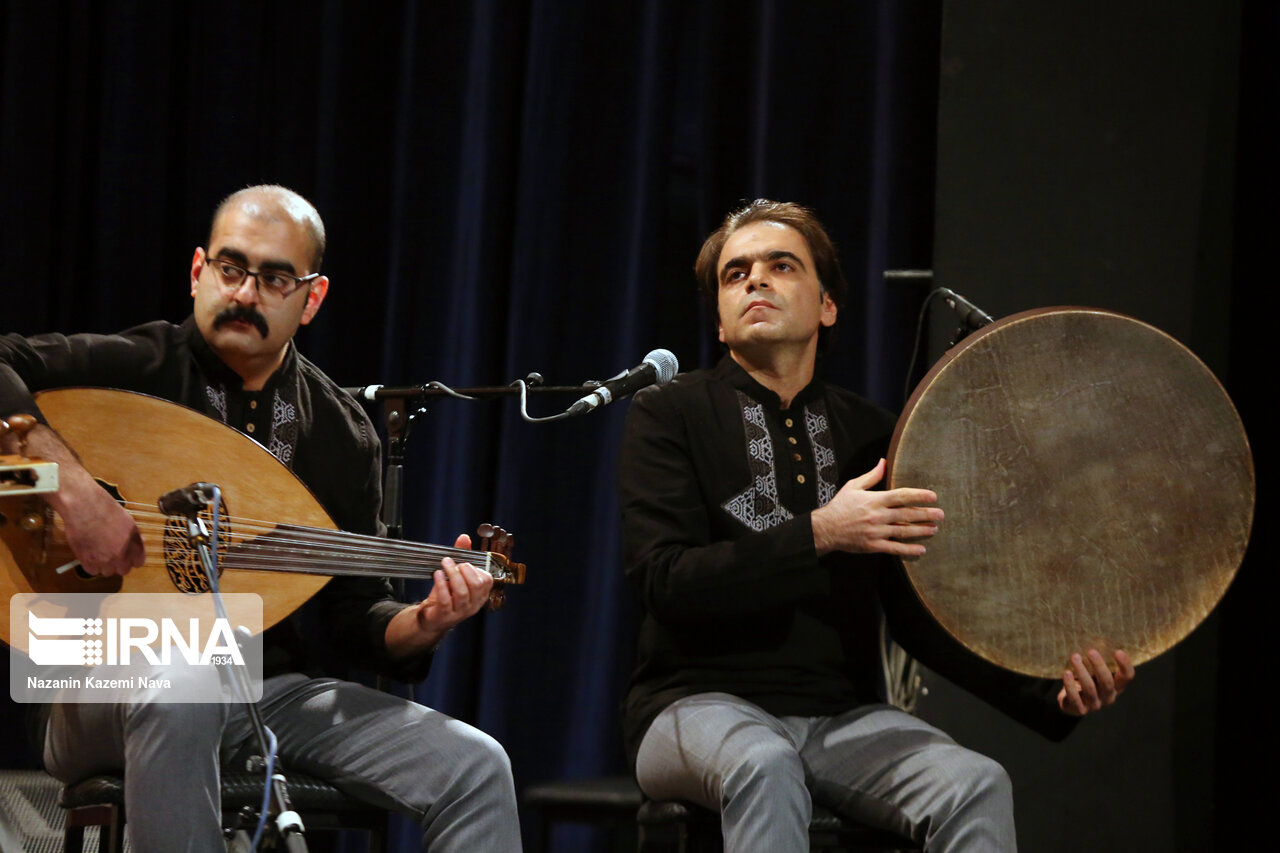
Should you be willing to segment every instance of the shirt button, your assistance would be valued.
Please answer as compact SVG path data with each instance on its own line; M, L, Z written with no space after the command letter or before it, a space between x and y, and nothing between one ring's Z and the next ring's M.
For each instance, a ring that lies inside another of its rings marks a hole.
M246 427L247 432L252 434L255 430L255 425L252 423L248 423Z
M789 436L788 438L788 442L793 445L797 445L797 439L793 436Z
M251 400L249 403L249 407L252 409L256 409L258 404L256 400Z
M805 478L803 474L801 474L796 477L798 483L802 484L805 483Z
M802 461L802 457L800 453L793 453L793 457L794 461L798 462Z
M785 426L789 428L793 426L794 424L793 420L790 418L788 418L784 420Z

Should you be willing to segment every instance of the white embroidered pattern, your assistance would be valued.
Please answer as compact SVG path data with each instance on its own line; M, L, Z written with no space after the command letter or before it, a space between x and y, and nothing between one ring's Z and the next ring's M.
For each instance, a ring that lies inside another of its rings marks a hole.
M213 408L219 415L224 424L227 420L227 410L225 389L206 385L206 390L209 401Z
M767 428L763 406L739 391L738 396L743 419L752 483L747 489L722 504L722 508L737 520L753 531L764 531L792 518L792 514L779 503L772 441Z
M287 466L291 467L298 436L298 423L295 405L286 401L277 393L274 398L271 436L268 445L269 451Z
M814 458L818 491L818 506L825 506L835 495L837 488L838 471L827 418L824 401L820 399L805 407L805 424Z

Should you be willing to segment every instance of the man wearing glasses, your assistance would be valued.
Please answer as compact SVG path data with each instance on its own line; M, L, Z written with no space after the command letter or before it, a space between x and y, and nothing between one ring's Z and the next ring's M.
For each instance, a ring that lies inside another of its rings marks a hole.
M299 326L315 318L330 284L320 272L325 240L323 223L311 203L281 186L256 186L231 194L215 212L208 245L195 250L189 273L194 312L181 326L157 321L114 335L0 337L0 415L39 414L31 393L47 388L78 385L119 388L147 393L195 408L254 437L304 481L344 531L377 534L381 473L377 435L365 412L290 343ZM423 826L423 850L519 850L519 827L509 762L500 745L487 735L430 709L356 684L309 676L319 669L300 633L295 614L265 634L263 711L285 765L328 780L375 805L408 813ZM246 715L235 705L158 703L142 699L123 705L54 705L43 740L45 765L55 777L70 783L100 772L125 770L126 807L133 849L146 853L224 850L218 803L219 767L241 766L256 749ZM357 664L409 682L425 677L434 648L449 630L484 607L492 582L490 575L446 559L426 600L413 606L395 602L385 580L336 578L311 601L328 632ZM60 463L60 490L46 498L64 521L69 542L85 571L99 575L124 574L143 563L143 544L133 519L87 472L52 430L40 425L28 435L28 453ZM4 452L14 452L12 435L4 437Z

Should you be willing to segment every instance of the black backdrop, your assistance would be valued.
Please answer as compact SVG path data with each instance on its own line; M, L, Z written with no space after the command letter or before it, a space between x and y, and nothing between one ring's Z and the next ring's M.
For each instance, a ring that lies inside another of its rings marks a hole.
M826 374L891 407L898 404L920 290L883 284L881 270L932 264L941 10L939 2L591 2L587 0L475 0L457 4L317 2L178 4L8 1L0 6L0 274L6 331L108 331L158 317L181 319L189 310L185 271L219 197L246 183L283 182L315 201L330 228L330 299L299 344L339 382L496 384L535 370L559 384L612 375L657 345L675 350L686 369L710 362L716 350L693 293L691 264L701 239L735 200L764 194L815 205L841 246L852 290ZM476 620L450 637L419 699L482 726L508 746L520 787L545 778L594 775L622 768L615 713L630 660L632 605L619 568L613 472L623 405L565 425L521 423L511 403L435 402L413 436L407 463L406 533L439 542L490 518L515 531L531 580L501 613ZM1241 96L1250 104L1276 104L1275 74L1261 56L1275 40L1275 13L1247 4ZM1225 836L1251 800L1224 756L1241 745L1226 733L1209 759L1217 810L1204 802L1200 825ZM1242 106L1241 204L1264 197L1275 137ZM1235 389L1250 375L1248 334L1259 328L1258 313L1239 309L1205 346L1236 357L1213 365ZM1257 222L1240 217L1234 278L1224 267L1214 281L1242 299L1264 236ZM1234 663L1203 675L1204 694L1244 672L1248 638L1222 631ZM1068 300L1050 287L988 296L996 313ZM1156 797L1129 821L1169 838L1173 798ZM1165 762L1139 778L1159 787L1179 745L1161 735L1153 748ZM1107 765L1093 756L1083 784L1108 793ZM589 849L588 835L566 830L556 849ZM1038 781L1018 796L1068 798ZM1178 702L1178 692L1159 690L1147 703ZM1219 724L1243 719L1227 699ZM8 763L31 761L8 739ZM1231 174L1207 183L1230 195ZM1235 128L1233 90L1223 122Z
M1222 378L1248 419L1258 392L1257 330L1267 319L1254 300L1246 254L1266 220L1251 215L1264 189L1257 107L1248 91L1260 81L1241 69L1241 33L1246 63L1267 39L1266 23L1251 9L1242 28L1241 6L1216 0L1179 0L1158 16L1142 3L1086 4L1070 13L1042 4L983 0L946 5L941 52L934 266L939 282L965 293L998 316L1046 304L1084 304L1120 311L1153 323L1186 343ZM1235 762L1250 751L1251 731L1238 686L1252 676L1258 648L1245 637L1257 628L1240 604L1264 563L1256 551L1268 543L1255 536L1254 553L1226 606L1172 652L1150 663L1120 705L1061 744L1048 744L1011 725L936 676L921 711L966 742L999 757L1018 781L1019 838L1024 849L1200 850L1229 848L1247 826L1230 817L1250 796L1251 779ZM1136 489L1120 498L1138 505L1154 497ZM1262 433L1250 431L1263 469ZM1236 104L1241 91L1239 141L1237 152ZM1239 206L1235 205L1233 176L1240 176ZM1237 286L1228 286L1234 260Z

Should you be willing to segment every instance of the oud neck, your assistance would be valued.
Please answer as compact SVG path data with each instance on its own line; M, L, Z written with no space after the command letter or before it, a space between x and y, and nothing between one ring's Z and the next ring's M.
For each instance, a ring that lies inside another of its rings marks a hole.
M225 569L289 572L329 576L407 578L430 578L447 557L459 563L467 562L495 577L501 577L503 571L491 553L355 534L338 531L280 525L268 533L233 544L222 560Z

